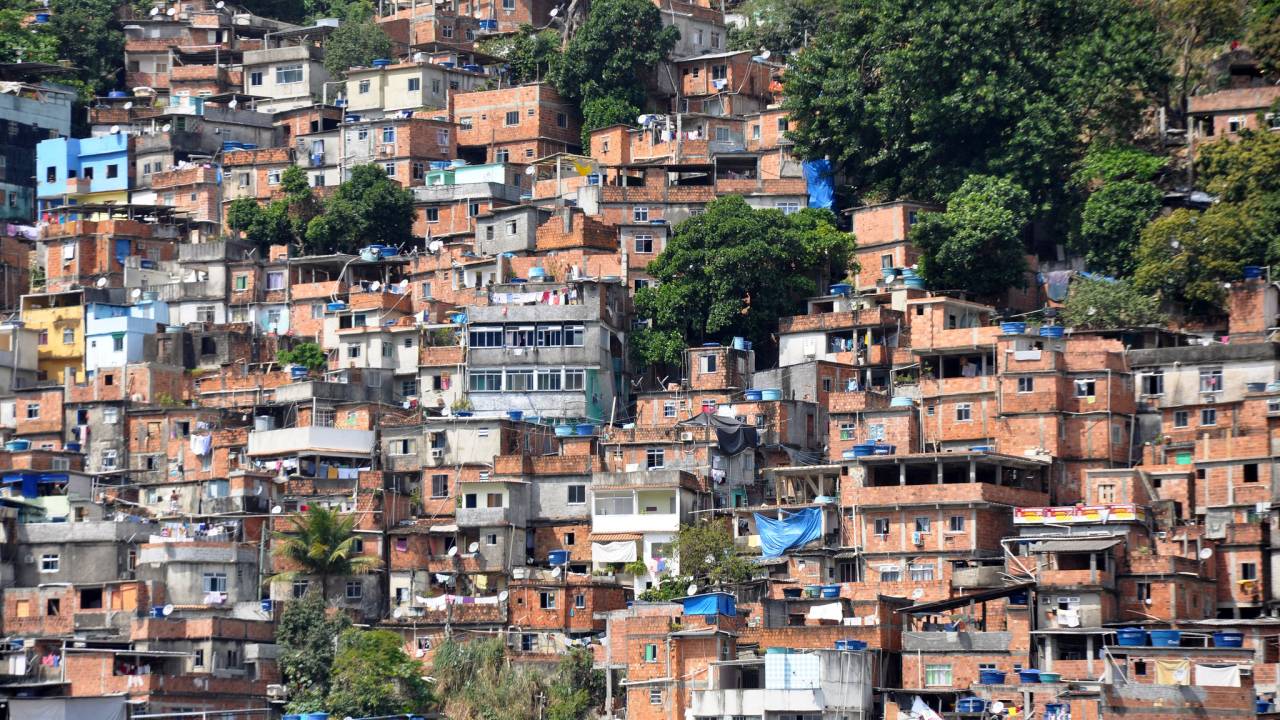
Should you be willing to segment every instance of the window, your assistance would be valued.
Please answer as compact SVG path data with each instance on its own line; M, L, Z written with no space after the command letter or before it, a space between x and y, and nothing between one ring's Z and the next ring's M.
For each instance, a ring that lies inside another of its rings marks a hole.
M523 392L535 390L535 372L531 369L510 369L506 371L506 377L505 390L513 392Z
M263 83L263 71L254 71L250 73L250 86L261 86Z
M384 165L384 171L387 176L391 177L395 177L396 167L396 162L386 162Z
M960 403L956 405L955 416L957 422L968 422L972 420L970 403Z
M1079 379L1075 380L1075 397L1094 397L1096 394L1096 380L1091 378Z
M117 451L113 449L103 450L103 453L101 463L103 471L108 471L116 469L117 465Z
M787 201L785 202L779 202L775 203L775 207L780 210L786 215L797 213L801 209L800 202Z
M1257 463L1246 463L1243 467L1243 481L1246 483L1256 483L1259 479L1259 467Z
M276 68L275 77L276 84L284 84L299 83L303 81L303 69L301 64L293 64L289 65L283 65Z
M26 408L26 419L39 419L40 415L40 403L29 403Z
M556 605L556 597L554 592L550 591L541 591L539 594L539 605L540 609L548 610L555 609Z
M568 495L567 503L571 504L584 504L586 498L585 489L585 485L578 485L569 485L567 489Z
M1017 391L1019 393L1029 393L1033 392L1034 386L1034 379L1031 377L1019 377Z
M469 116L459 117L458 122L460 129L465 130L472 129L472 125L473 119Z
M509 150L505 149L495 150L494 157L494 162L499 163L505 163L509 161Z
M581 325L569 325L564 327L564 345L567 347L584 347L585 328Z
M581 593L576 593L574 599L574 609L586 609L586 601L585 594Z
M720 34L716 32L710 32L710 45L712 49L718 49L720 46Z
M897 565L881 565L879 568L879 581L883 583L888 582L901 582L901 567Z
M1141 394L1158 396L1163 394L1163 370L1155 370L1148 373L1143 374L1140 379L1141 389Z
M358 94L367 94L370 90L371 84L370 80L360 80L358 83Z
M633 206L633 221L638 223L645 222L649 222L649 208L646 206Z
M448 496L448 474L434 474L431 479L431 498L443 498Z
M472 391L483 392L492 392L501 391L502 383L502 370L476 370L471 372L469 379L469 388Z
M425 179L426 169L425 163L421 162L413 162L411 165L411 176L413 180L421 180Z
M396 130L394 126L384 126L381 131L381 143L394 143L396 136Z
M361 582L357 581L347 581L345 585L345 595L347 600L358 600L362 599L363 593L363 586Z
M1213 426L1217 424L1217 410L1214 408L1206 408L1201 410L1200 417L1200 426Z
M649 701L651 705L661 705L664 703L663 696L663 689L654 687L649 689Z
M491 327L471 328L469 335L469 345L474 348L489 347L502 347L503 343L503 332L501 328Z
M1099 484L1097 495L1098 502L1106 504L1113 503L1115 502L1115 493L1116 485L1108 483L1106 484Z
M53 573L60 571L60 556L57 554L42 554L40 561L40 573Z
M700 373L706 374L715 373L717 368L717 355L708 353L700 356L699 359L699 365Z
M437 129L436 134L436 144L442 147L448 147L450 140L450 135L448 130L444 129Z
M1189 426L1189 411L1175 411L1174 414L1173 425L1177 428L1184 428Z
M657 644L646 644L644 647L644 662L649 663L653 663L657 662Z
M1257 564L1250 562L1240 563L1240 580L1257 580Z
M415 451L413 439L394 439L389 442L389 454L392 455L404 456L413 454Z
M639 254L651 254L654 252L653 247L653 236L649 235L635 235L634 242L635 252Z
M239 274L234 277L234 289L237 291L243 291L247 289L248 276L244 274Z
M204 573L203 576L202 586L205 593L209 593L214 592L223 593L227 592L227 575L224 573Z
M421 78L409 78L407 83L409 92L416 92L420 90L421 86Z
M929 517L925 517L915 517L914 524L915 532L920 533L930 533L931 521Z
M913 563L909 567L909 572L910 580L914 582L928 582L934 580L934 573L936 565L932 563L918 564Z
M319 319L323 318L325 311L325 303L318 302L311 305L311 319Z
M727 66L723 64L711 66L711 76L712 80L725 80L727 77Z
M948 526L948 531L954 533L960 533L965 531L965 517L957 515L955 516L950 516Z
M580 369L566 369L564 376L564 390L583 390L585 386L585 370Z
M889 518L876 518L874 521L874 534L880 537L884 538L888 536L890 531L890 522Z
M107 178L117 178L119 174L119 165L114 163L106 166L107 174Z
M442 85L440 79L433 79L431 85L431 91L433 95L441 95Z
M1209 369L1201 369L1199 373L1199 388L1201 393L1213 393L1221 391L1223 387L1223 370L1219 368L1213 368Z
M664 401L663 405L662 416L665 418L675 418L677 415L677 403L674 401Z
M1229 133L1237 133L1245 127L1244 117L1238 116L1233 116L1228 118L1227 127Z
M361 346L352 344L347 346L347 357L352 359L361 358Z
M952 668L950 664L928 664L925 668L925 685L928 687L948 687L952 685Z
M73 328L64 328L62 340L62 344L67 345L72 345L75 341L75 333Z
M520 115L518 111L509 111L505 113L504 122L504 126L514 126L519 124Z
M266 278L266 286L267 290L283 290L285 285L284 281L285 277L284 272L278 271L273 272L268 272Z
M651 470L654 469L662 469L665 465L665 450L660 448L648 448L646 451L646 468Z
M439 223L439 208L434 207L425 208L425 218L428 223Z

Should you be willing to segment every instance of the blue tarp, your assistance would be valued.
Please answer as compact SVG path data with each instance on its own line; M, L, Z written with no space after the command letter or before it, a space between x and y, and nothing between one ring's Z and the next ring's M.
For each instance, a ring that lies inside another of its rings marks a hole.
M755 519L764 557L779 557L788 549L801 546L821 537L822 529L822 508L809 508L798 512L780 511L780 519L774 519L755 512Z
M3 476L1 481L5 484L21 483L21 493L24 498L34 498L39 496L38 484L45 483L52 483L65 482L69 479L67 473L11 473Z
M736 616L736 606L734 596L727 593L709 593L705 594L690 596L683 599L683 615L705 615L712 616L717 615Z
M809 198L809 207L829 209L833 207L834 190L831 164L826 158L815 160L807 160L802 162L802 169L806 181Z

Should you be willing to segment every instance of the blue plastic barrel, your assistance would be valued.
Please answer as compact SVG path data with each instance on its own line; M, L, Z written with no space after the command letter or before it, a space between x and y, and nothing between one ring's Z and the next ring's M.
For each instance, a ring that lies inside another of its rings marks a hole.
M925 283L923 278L917 277L904 277L904 286L909 289L919 289L921 290L925 289Z
M1039 330L1039 334L1041 337L1054 338L1060 338L1064 336L1064 328L1061 326L1052 325L1048 326L1042 326Z
M1243 277L1246 279L1258 279L1263 277L1264 267L1248 265L1243 267Z
M914 402L912 398L903 396L896 396L890 399L890 407L909 407L913 406Z
M1024 334L1026 331L1026 322L1003 322L1001 325L1001 333L1007 335L1013 335Z
M746 342L745 338L741 337L732 337L731 345L734 350L745 351L746 349Z
M71 452L81 452L81 443L77 442L67 442L65 445L65 450Z
M958 699L956 705L956 710L961 713L983 713L986 709L986 700L978 697L971 696Z
M850 651L865 650L867 647L867 642L853 639L835 640L835 648L838 650L845 650Z
M1118 646L1132 647L1145 646L1147 642L1147 632L1139 628L1127 627L1129 628L1121 628L1116 631Z
M385 68L391 64L391 59L380 58L372 61L372 66L376 68Z
M554 427L554 432L557 437L566 437L574 434L574 427L570 425L559 425Z
M549 551L548 558L549 564L553 566L559 566L567 564L569 557L569 552L564 550Z
M1152 630L1149 634L1152 647L1178 647L1181 643L1181 631L1175 630Z
M782 393L780 389L763 389L760 391L761 395L761 400L766 401L777 401L782 399Z
M594 430L594 426L589 423L583 423L575 425L575 434L581 436L589 436L593 434Z
M1255 702L1255 709L1257 713L1269 713L1272 709L1272 703L1262 698L1257 698Z
M896 445L878 443L872 446L874 455L893 455L896 450Z
M1242 632L1230 631L1219 631L1212 634L1214 645L1215 647L1238 648L1243 647L1244 636Z
M1031 668L1027 668L1019 671L1019 678L1022 683L1040 683L1040 671L1037 669Z
M841 585L823 585L821 592L821 597L826 598L838 598L840 595Z
M749 402L760 401L762 398L762 391L757 389L749 389L744 391L744 400Z
M528 276L530 280L543 280L546 276L546 272L544 268L535 266L530 268L528 272Z
M854 459L860 456L857 453L854 449L849 449L842 452L842 459Z
M7 451L14 452L22 452L30 449L31 441L24 439L9 440L5 445Z
M300 366L295 366L290 368L290 374L292 379L299 379L307 377L309 373L308 368Z
M875 446L870 444L859 444L853 446L852 449L855 457L864 457L874 454Z
M270 612L273 610L273 601L269 599L261 600L261 608L263 611Z
M302 720L328 720L330 714L323 712L310 712L302 715Z
M508 418L513 421L519 421L523 419L523 411L519 410L508 410L507 413Z
M1005 683L1006 673L1002 671L989 669L981 669L979 673L979 683L986 685L999 685Z
M839 283L833 284L829 287L829 293L832 295L847 295L851 293L852 289L852 285L847 283Z
M51 18L51 13L36 13L35 16L35 22L38 24L46 24L50 22Z
M107 97L110 98L125 98L130 96L127 92L118 90L113 90L108 92Z

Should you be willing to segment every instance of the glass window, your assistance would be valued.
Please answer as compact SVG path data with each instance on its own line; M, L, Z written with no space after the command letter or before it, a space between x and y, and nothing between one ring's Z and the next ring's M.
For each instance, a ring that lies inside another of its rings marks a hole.
M582 390L585 386L585 369L566 369L564 372L564 390Z
M276 67L276 84L282 84L299 83L303 81L303 69L301 64L292 64L290 65L284 65Z
M950 516L948 530L954 533L963 532L965 528L965 516Z
M1212 393L1221 391L1223 387L1223 370L1219 368L1201 369L1199 373L1200 387L1200 392L1205 393Z
M1213 408L1206 408L1201 410L1201 415L1200 424L1203 426L1213 426L1217 424L1217 409Z
M930 664L925 666L925 685L928 687L948 687L952 685L952 666L949 664Z
M382 128L381 135L383 143L395 143L396 131L394 126L387 126Z
M881 565L879 568L879 581L883 583L890 582L901 582L901 567L898 565Z
M358 600L362 598L363 592L363 584L359 581L347 581L345 587L345 595L348 600Z
M646 469L653 469L661 468L665 466L665 450L660 448L648 448L646 451Z
M584 344L585 327L581 325L570 325L564 327L564 345L567 347L582 347Z
M227 592L227 575L224 573L203 573L203 589L205 593L214 592L222 593Z
M959 403L956 407L956 421L961 422L967 422L972 420L971 411L971 404L967 403Z
M562 389L562 371L558 369L551 369L547 370L541 369L537 371L537 390L542 391L557 391Z
M562 326L557 325L543 325L537 327L536 334L536 343L538 347L561 347L564 343Z
M1034 379L1031 377L1018 377L1018 384L1017 393L1031 393L1034 389Z
M570 504L584 504L586 500L585 485L578 485L569 485L567 491L568 495L567 502Z
M530 369L509 370L506 371L506 379L505 390L515 392L524 392L534 390L534 371Z
M877 536L886 537L888 536L890 529L890 522L889 518L876 518L874 521L874 532Z
M639 254L649 254L653 253L653 236L649 235L636 235L634 240L635 252Z
M1173 424L1175 428L1184 428L1189 426L1189 412L1180 410L1174 412Z
M479 328L472 328L469 333L469 345L474 348L487 347L502 347L503 343L503 332L501 328L483 327Z
M469 384L470 391L491 392L500 391L502 386L502 372L499 370L477 370L470 373Z
M649 222L649 208L646 206L633 206L633 222Z
M519 125L520 115L518 111L509 111L505 113L504 125L509 126Z
M935 564L931 563L921 564L912 563L909 568L910 580L914 582L928 582L934 580Z
M421 86L421 78L408 78L408 92L416 92L420 90Z

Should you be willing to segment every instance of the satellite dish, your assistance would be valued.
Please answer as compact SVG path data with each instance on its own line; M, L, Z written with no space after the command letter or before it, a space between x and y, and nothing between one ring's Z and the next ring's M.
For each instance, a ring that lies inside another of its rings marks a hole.
M281 506L277 505L271 508L271 513L274 514L279 514L283 511L282 510Z
M553 18L558 16L559 12L559 7L554 7L549 12L549 17Z
M554 579L560 577L562 571L560 567L556 567L552 570L551 574Z
M177 14L177 7L171 7L166 10L165 13L167 16L172 17Z
M100 289L106 287L108 283L107 278L103 277L96 280L95 286Z
M398 284L399 289L403 292L403 291L407 290L410 284L408 279L406 278L401 280Z
M166 604L162 609L162 614L166 617L170 616L174 610L174 605L170 604Z
M449 548L447 555L452 558L456 556L458 551L457 546L454 546Z
M125 103L124 102L123 109L127 110L131 110L133 107L133 102L129 101Z
M379 281L374 281L369 286L371 292L376 292L381 289L382 285Z
M767 60L771 55L771 51L765 48L760 54L760 58Z
M536 168L532 166L528 166L525 171L525 174L531 176L535 174L536 170Z
M119 134L121 130L120 125L112 125L109 130L109 134Z
M132 299L137 300L142 296L142 291L138 288L134 288L130 294Z
M393 617L398 619L402 617L404 613L402 608L397 608L392 612Z
M696 583L690 583L686 588L686 595L694 595L698 593L698 587Z
M920 599L924 594L924 588L916 588L911 594L911 599Z
M478 542L472 542L468 548L468 552L472 554L477 553L479 546Z
M991 703L989 709L992 714L1000 715L1004 711L1005 707L1003 702L998 700Z
M170 131L171 129L171 125L167 123L166 124L162 126L161 131L166 133Z
M443 248L443 242L439 240L432 240L428 245L428 250L433 253L438 252Z
M149 11L149 15L153 17L159 14L160 10L158 7L154 7Z
M255 494L260 496L263 492L264 488L261 484L256 487Z
M508 599L509 595L508 591L504 590L499 593L498 598L499 602L504 602Z
M1206 547L1201 549L1198 553L1198 557L1202 560L1207 560L1211 558L1214 554L1214 550L1210 547Z
M222 0L217 0L219 1L215 3L215 8L219 10L223 9L225 6L225 2Z
M238 105L238 99L232 98L228 103L228 107L231 109L235 109Z

